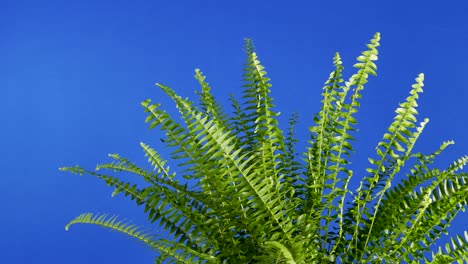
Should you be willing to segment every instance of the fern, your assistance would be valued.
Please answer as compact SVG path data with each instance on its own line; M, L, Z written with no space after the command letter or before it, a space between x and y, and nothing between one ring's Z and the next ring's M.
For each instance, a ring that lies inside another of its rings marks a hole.
M158 105L148 99L142 102L149 129L159 128L161 141L171 150L168 158L147 143L139 143L148 162L147 167L142 167L117 154L110 154L110 162L97 165L96 170L87 170L78 166L60 169L79 175L87 174L102 180L114 190L113 195L121 194L130 198L143 208L150 226L161 226L170 237L164 238L152 228L143 229L127 221L105 214L84 213L66 224L66 229L75 224L94 224L120 232L137 239L156 251L155 263L391 263L410 262L447 263L468 261L468 234L453 237L450 243L432 253L430 249L447 231L452 220L464 210L468 203L468 173L461 171L468 162L468 156L463 156L444 170L433 167L434 161L453 141L444 141L437 150L428 154L413 152L416 144L429 120L417 121L418 99L423 90L424 74L418 75L408 98L397 107L395 118L377 146L375 155L369 158L369 168L364 172L353 172L349 167L354 153L353 144L361 95L369 78L376 75L380 34L376 33L354 64L355 72L345 82L343 62L338 52L333 59L333 69L322 90L322 107L313 118L309 140L300 160L295 133L297 114L291 115L286 132L281 131L271 92L272 85L251 40L246 39L245 48L247 58L243 76L243 87L241 100L231 96L232 111L227 113L211 94L211 88L201 70L195 69L195 78L201 88L196 101L180 97L171 87L161 84L156 85L175 105L181 118L176 120ZM348 189L351 177L363 174L357 191ZM123 181L118 176L120 172L143 180L143 184ZM404 172L403 178L398 184L394 179Z

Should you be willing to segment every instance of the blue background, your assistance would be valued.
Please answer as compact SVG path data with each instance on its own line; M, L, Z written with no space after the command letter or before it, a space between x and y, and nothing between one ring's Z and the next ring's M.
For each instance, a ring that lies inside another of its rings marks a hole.
M431 121L416 147L416 151L434 151L443 140L454 139L457 144L447 150L437 164L444 168L454 159L468 152L467 119L466 103L468 99L466 76L468 72L468 2L464 1L236 1L42 1L2 0L0 4L0 153L1 175L0 192L2 199L0 207L0 263L152 263L155 254L140 243L124 235L95 226L75 225L66 233L64 225L83 211L116 213L146 227L144 212L122 196L111 198L112 189L93 177L81 177L57 171L58 167L78 164L91 169L97 164L109 161L107 153L117 153L145 165L145 160L138 144L141 140L160 150L162 146L157 131L149 131L144 122L145 115L138 103L147 98L164 103L174 113L173 106L153 84L159 82L169 85L182 95L195 98L193 91L199 88L192 72L197 67L205 73L219 101L228 106L228 94L239 93L244 60L243 39L247 37L254 39L260 58L273 82L272 95L284 121L293 112L299 112L298 136L304 141L308 136L307 127L312 124L312 114L319 110L323 83L332 69L332 58L336 50L343 56L346 77L355 72L351 67L374 33L379 31L382 35L377 78L372 78L366 87L358 119L360 132L356 134L354 165L357 169L353 188L357 183L369 156L373 156L375 146L392 120L397 104L405 99L417 73L426 73L425 91L420 101L420 118L429 117ZM460 215L450 229L451 235L467 229L465 215Z

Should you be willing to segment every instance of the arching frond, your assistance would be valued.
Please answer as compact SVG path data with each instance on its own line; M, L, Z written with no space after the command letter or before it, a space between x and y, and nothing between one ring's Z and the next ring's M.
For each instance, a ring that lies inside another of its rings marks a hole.
M155 235L148 232L144 231L139 227L124 220L119 220L117 216L109 216L106 214L102 214L84 213L75 218L66 225L65 229L68 230L71 225L78 224L89 224L98 225L116 231L120 232L137 239L143 242L150 247L164 254L164 256L172 258L178 263L185 263L189 264L194 263L203 263L203 260L207 260L211 262L216 262L216 258L193 250L184 244L170 241L163 239L154 239Z
M156 183L144 188L138 188L136 184L132 185L122 181L115 177L90 171L84 171L82 172L104 180L106 184L115 188L113 196L122 193L136 201L138 205L144 205L145 213L148 213L148 221L151 223L158 221L161 226L162 224L169 233L182 242L187 242L192 246L201 247L201 242L207 246L216 248L216 240L212 239L210 235L211 231L205 224L205 210L200 207L200 203L195 200L190 193L186 191L179 185L177 192L173 192L167 187L161 186ZM62 168L62 170L77 170L76 166L74 169L66 168ZM192 239L196 236L197 240ZM117 157L115 154L111 156ZM208 240L209 244L205 244Z
M139 227L133 224L128 223L126 220L119 220L117 216L108 216L108 214L102 214L84 213L69 222L64 228L68 231L71 225L78 224L91 224L98 225L120 232L124 233L141 241L149 245L154 236L154 235L146 231L144 231Z

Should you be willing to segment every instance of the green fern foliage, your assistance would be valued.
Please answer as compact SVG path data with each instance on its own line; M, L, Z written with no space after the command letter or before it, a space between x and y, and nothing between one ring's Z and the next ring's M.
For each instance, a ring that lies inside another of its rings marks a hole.
M451 222L468 204L468 173L461 171L468 162L468 156L463 156L444 169L433 168L434 161L453 141L444 141L437 150L428 154L414 152L415 146L429 120L418 121L418 100L424 85L424 74L418 75L408 97L396 109L394 119L376 147L376 152L369 157L369 166L365 171L353 172L350 167L354 151L353 144L362 93L369 78L376 75L380 34L376 33L354 64L355 72L347 80L343 75L344 67L340 56L337 52L333 59L333 69L322 90L322 107L313 118L309 136L304 151L297 152L299 140L295 137L296 113L289 120L289 128L284 132L280 127L271 94L272 85L251 41L247 38L245 44L246 58L241 98L231 97L232 110L227 112L211 93L211 88L201 70L195 70L195 78L201 87L196 101L181 97L171 88L162 84L156 85L173 102L180 116L175 119L158 104L149 99L142 102L149 128L160 130L158 137L170 149L167 155L145 143L139 143L149 163L144 168L117 154L110 154L111 161L97 166L95 170L87 170L78 166L60 169L79 175L87 174L99 178L113 189L113 195L124 195L135 201L149 218L146 230L113 215L84 213L66 224L66 231L74 224L94 224L125 234L142 242L156 251L155 263L399 263L447 263L468 261L468 233L452 237L448 244L433 251L433 245L446 234ZM131 174L143 180L145 184L138 184L121 180L119 173ZM355 190L349 190L349 182L359 174L360 186ZM162 227L167 233L157 235L152 225Z

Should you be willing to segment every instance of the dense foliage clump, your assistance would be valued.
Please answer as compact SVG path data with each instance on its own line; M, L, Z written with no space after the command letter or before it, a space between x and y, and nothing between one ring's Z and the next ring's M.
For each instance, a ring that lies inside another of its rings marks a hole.
M296 139L294 135L295 116L291 117L287 133L280 130L270 94L271 84L250 40L246 40L247 63L244 72L244 82L241 102L231 97L233 112L226 112L214 98L202 73L196 69L195 76L201 86L198 103L182 98L166 85L157 84L172 100L179 111L182 122L170 116L160 105L147 100L142 102L150 128L160 128L162 140L172 151L170 157L178 169L174 170L167 165L168 161L146 143L140 143L151 167L147 170L116 154L110 155L112 162L98 165L95 171L89 171L77 166L61 168L74 173L96 176L115 189L114 194L122 193L143 206L150 223L164 227L171 236L167 239L106 214L85 213L72 220L65 228L77 223L96 224L125 233L142 241L158 252L155 263L324 263L328 262L383 263L417 262L440 263L468 260L467 235L454 237L451 243L431 254L430 247L440 238L456 215L465 208L467 200L467 174L460 171L468 161L468 156L463 156L444 170L431 167L434 160L452 141L443 142L440 148L429 154L415 153L412 149L429 120L417 121L417 99L423 88L424 75L420 74L405 101L398 106L394 119L376 148L376 153L370 155L368 168L357 190L349 190L348 185L354 173L349 167L353 151L352 144L361 94L370 74L375 76L380 36L377 32L357 60L356 71L346 82L342 76L343 66L338 52L334 58L334 69L323 88L322 108L314 117L307 146L300 156L295 150ZM128 172L142 177L147 184L140 186L99 171ZM405 165L407 173L399 184L393 181Z

